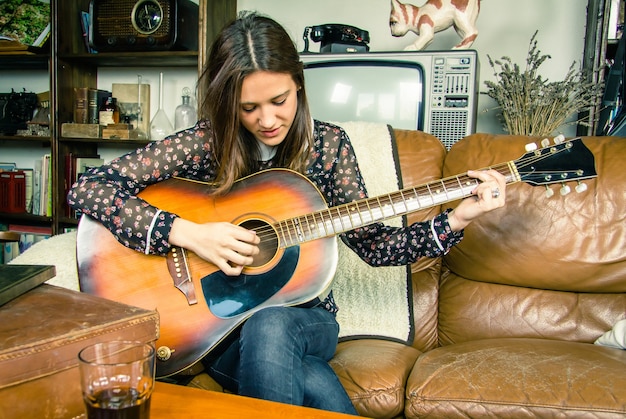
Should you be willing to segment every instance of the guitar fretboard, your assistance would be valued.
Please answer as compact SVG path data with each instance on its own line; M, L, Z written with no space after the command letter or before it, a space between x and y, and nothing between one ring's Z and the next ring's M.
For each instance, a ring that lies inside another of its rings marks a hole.
M465 175L458 175L375 197L360 200L277 222L274 227L278 234L281 247L288 247L309 241L340 234L354 229L422 210L469 196L480 181ZM513 162L507 162L492 168L504 175L508 183L519 182L519 176L516 171Z

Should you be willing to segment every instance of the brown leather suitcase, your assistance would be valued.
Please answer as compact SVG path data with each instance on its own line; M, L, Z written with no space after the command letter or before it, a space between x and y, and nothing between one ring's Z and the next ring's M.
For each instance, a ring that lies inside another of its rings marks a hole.
M158 337L159 318L158 312L130 306L87 294L50 285L43 284L0 307L0 419L31 418L76 418L84 414L84 407L81 395L77 356L81 348L96 342L110 340L135 340L153 343Z

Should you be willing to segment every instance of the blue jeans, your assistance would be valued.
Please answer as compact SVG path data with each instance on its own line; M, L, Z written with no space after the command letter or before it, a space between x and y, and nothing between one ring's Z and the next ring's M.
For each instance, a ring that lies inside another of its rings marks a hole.
M244 324L237 339L213 362L209 366L209 374L226 389L241 395L285 403L357 415L356 411L338 378L328 363L334 354L337 343L339 327L334 315L321 307L310 308L288 307L269 307L261 310L250 317Z

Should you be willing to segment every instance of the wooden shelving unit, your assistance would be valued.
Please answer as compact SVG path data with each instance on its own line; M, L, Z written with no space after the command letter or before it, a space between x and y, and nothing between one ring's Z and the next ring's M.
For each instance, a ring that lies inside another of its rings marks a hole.
M4 144L13 147L20 142L39 143L50 150L52 169L52 216L46 217L24 214L0 213L0 223L17 223L50 226L54 234L63 232L66 227L76 226L78 221L66 215L65 196L66 192L65 165L65 156L69 154L96 154L99 147L119 144L139 146L147 141L80 138L65 138L61 136L61 125L73 119L74 87L97 87L98 69L104 67L185 67L201 69L206 58L206 49L223 25L236 16L236 0L199 0L198 51L160 51L87 53L79 20L80 12L89 10L89 0L51 0L51 21L50 50L40 54L14 54L0 55L0 70L38 69L48 71L50 79L50 137L40 137L0 136L0 154Z

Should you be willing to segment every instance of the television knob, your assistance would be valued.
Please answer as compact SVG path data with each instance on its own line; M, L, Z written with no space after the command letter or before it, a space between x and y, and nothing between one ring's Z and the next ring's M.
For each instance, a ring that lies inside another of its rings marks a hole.
M126 39L126 43L129 45L135 45L137 40L135 36L128 36Z
M117 43L117 38L112 36L107 38L107 45L112 46L116 45Z

